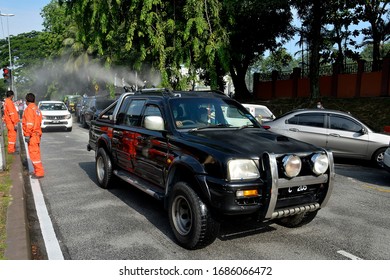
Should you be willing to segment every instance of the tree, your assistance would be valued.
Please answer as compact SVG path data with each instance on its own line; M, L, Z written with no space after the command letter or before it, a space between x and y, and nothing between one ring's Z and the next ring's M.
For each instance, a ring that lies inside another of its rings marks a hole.
M180 72L182 65L188 67L191 81L200 70L205 73L212 88L221 88L220 77L230 70L236 88L239 92L238 96L245 96L249 94L245 84L245 75L249 65L268 49L275 49L293 34L290 24L292 17L287 0L249 1L230 0L226 1L211 0L207 1L196 1L192 0L178 1L146 0L148 1L130 0L124 1L70 0L64 2L68 5L69 10L80 29L80 37L84 43L97 49L100 56L104 57L107 63L125 63L140 71L141 65L150 64L161 71L163 85L170 85L176 87L183 87L183 77Z
M248 99L250 95L245 83L245 76L249 66L259 59L263 55L266 50L275 50L293 35L293 30L290 24L292 20L292 15L288 1L279 0L259 1L249 1L231 0L229 1L223 1L224 5L223 16L223 25L229 32L229 41L226 47L226 55L228 59L228 63L229 71L233 81L235 89L235 97L238 99Z
M377 71L380 67L380 52L381 44L389 40L390 36L390 23L389 18L385 22L384 16L389 15L389 11L388 7L389 1L387 0L382 1L378 0L360 0L361 8L361 18L365 21L369 22L370 26L368 28L364 28L361 32L365 35L363 43L363 46L368 44L372 45L373 55L372 53L373 63L373 67L372 71Z
M13 72L13 78L18 92L23 92L32 91L35 81L34 74L43 67L43 59L49 55L51 51L50 47L45 42L45 37L42 32L32 31L33 32L19 34L12 37L12 42ZM0 47L6 46L7 50L6 52L7 56L4 58L4 52L0 51L0 58L3 65L6 61L8 63L8 42L4 40L0 40Z
M323 48L324 44L324 26L327 21L327 13L332 5L332 1L300 0L292 0L291 4L295 6L299 17L302 21L302 25L306 32L306 41L308 45L309 53L309 70L310 88L311 98L315 99L320 96L319 87L319 70L321 55L320 57L320 52Z
M151 65L161 72L163 86L173 85L181 87L180 78L180 69L183 64L189 68L193 76L198 65L209 66L213 61L224 35L218 25L218 15L220 8L220 4L218 0L206 1L169 1L153 0L141 1L137 0L109 1L84 0L80 1L64 1L68 6L70 12L80 28L80 38L88 45L98 50L98 54L105 59L107 65L118 64L124 65L141 72L145 66Z
M269 73L275 70L280 72L287 71L292 71L294 67L298 67L299 62L293 59L292 55L287 52L286 48L282 47L270 53L268 57L260 59L251 65L251 68L256 70L258 72L265 73Z
M348 57L357 60L359 56L357 52L352 49L357 45L356 41L352 38L359 36L359 30L350 30L350 26L353 24L358 24L358 16L356 12L356 6L359 0L341 0L337 1L332 1L332 5L329 6L329 10L327 12L327 22L332 28L325 31L325 49L323 54L324 62L328 63L328 62L337 64L342 70ZM333 49L335 45L337 49Z
M372 54L373 56L373 46L371 45L365 45L361 53L361 58L367 61L372 61L373 59ZM390 43L386 43L382 45L380 49L380 59L382 59L386 57L390 57Z

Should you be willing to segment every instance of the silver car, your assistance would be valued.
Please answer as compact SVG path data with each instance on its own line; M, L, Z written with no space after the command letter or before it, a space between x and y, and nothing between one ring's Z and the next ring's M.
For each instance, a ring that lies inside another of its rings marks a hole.
M388 146L390 139L390 135L376 133L366 125L348 113L333 110L317 109L300 109L292 111L281 116L272 121L264 123L264 128L268 129L273 132L287 136L331 150L335 157L363 159L366 160L372 160L377 166L382 166L383 162L384 153Z
M384 155L383 162L383 166L386 170L390 172L390 145L385 152Z

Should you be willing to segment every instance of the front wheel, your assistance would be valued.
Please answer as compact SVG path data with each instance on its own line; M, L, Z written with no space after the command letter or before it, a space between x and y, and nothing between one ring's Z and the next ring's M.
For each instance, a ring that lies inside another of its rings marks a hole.
M111 187L113 179L113 170L111 160L104 149L103 148L99 148L96 157L96 165L95 163L97 179L99 184L102 188L107 189Z
M373 164L377 167L383 167L383 163L384 155L386 148L379 148L374 154L372 158L372 160Z
M186 249L198 249L206 246L214 242L219 232L220 224L212 218L207 206L198 195L190 186L190 185L184 182L177 182L173 188L169 201L169 221L174 234L179 244Z
M318 210L311 212L306 212L299 214L282 218L275 221L277 224L290 228L295 228L300 227L310 222L316 217Z

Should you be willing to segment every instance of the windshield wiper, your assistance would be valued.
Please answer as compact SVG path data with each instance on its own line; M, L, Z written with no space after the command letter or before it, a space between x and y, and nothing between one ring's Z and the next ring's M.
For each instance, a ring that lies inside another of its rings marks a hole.
M223 128L230 127L233 125L227 124L218 124L214 125L210 125L199 127L194 128L189 130L189 132L201 130L211 128Z
M252 128L256 127L252 124L249 124L241 126L237 129L239 130L247 128Z

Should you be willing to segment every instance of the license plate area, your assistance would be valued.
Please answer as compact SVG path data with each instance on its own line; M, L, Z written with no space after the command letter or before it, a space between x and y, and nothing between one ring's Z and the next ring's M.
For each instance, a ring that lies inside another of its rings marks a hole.
M318 202L318 196L317 196L319 185L300 185L302 186L297 186L285 188L280 188L278 191L278 196L276 206L276 210L311 203Z

